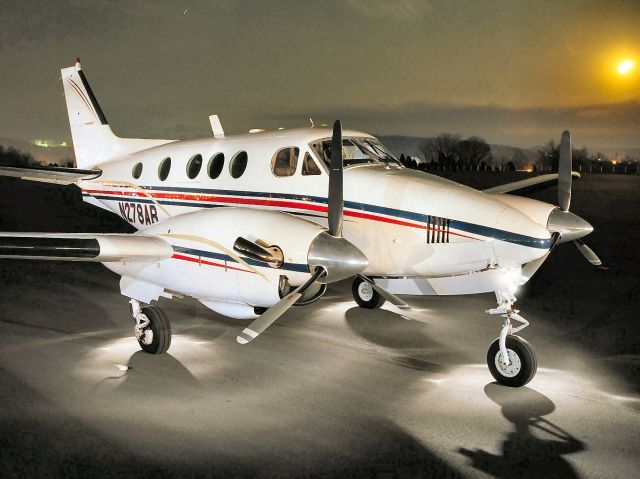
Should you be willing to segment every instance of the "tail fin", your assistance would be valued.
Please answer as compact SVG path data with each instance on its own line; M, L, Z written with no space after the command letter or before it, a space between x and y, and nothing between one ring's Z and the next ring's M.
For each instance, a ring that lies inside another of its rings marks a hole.
M62 69L61 72L76 160L76 167L84 169L88 169L126 154L167 143L174 140L126 139L117 137L112 131L102 110L81 68L79 58L74 66Z

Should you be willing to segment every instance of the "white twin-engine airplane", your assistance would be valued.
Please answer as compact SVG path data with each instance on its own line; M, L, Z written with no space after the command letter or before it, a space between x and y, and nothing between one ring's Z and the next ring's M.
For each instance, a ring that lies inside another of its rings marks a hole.
M386 299L403 310L410 307L395 295L453 295L495 292L498 305L487 312L502 318L500 336L488 348L487 363L496 381L509 386L522 386L532 379L538 367L534 350L526 340L514 334L529 324L514 308L516 288L531 278L557 244L572 241L593 265L601 264L597 256L579 239L593 231L589 223L569 212L572 179L570 133L562 134L560 172L480 191L418 171L406 169L372 135L342 129L337 121L332 130L314 128L226 137L217 116L210 116L213 138L184 141L118 138L112 131L78 63L61 70L75 153L77 168L0 168L0 174L31 180L78 185L86 202L120 215L140 231L133 234L78 234L0 233L0 258L98 261L121 276L121 293L130 299L136 338L144 351L154 354L166 352L171 342L171 325L162 310L148 304L162 297L191 296L218 313L234 318L255 320L236 337L241 345L254 340L293 305L309 304L324 295L326 284L354 276L352 293L360 308L379 308ZM558 178L559 206L504 193Z

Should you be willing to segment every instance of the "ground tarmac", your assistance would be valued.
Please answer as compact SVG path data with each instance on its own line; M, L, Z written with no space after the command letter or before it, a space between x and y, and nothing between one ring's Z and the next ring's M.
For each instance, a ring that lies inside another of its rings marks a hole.
M292 310L258 340L242 348L234 339L247 322L225 319L191 300L160 302L172 321L174 340L168 355L151 357L137 350L126 300L119 294L117 277L99 264L0 261L0 468L4 477L47 476L197 477L238 475L264 477L631 477L640 465L638 363L637 291L638 241L636 231L639 177L592 176L574 184L573 211L591 221L597 229L587 240L612 269L594 272L570 245L561 245L523 292L517 306L532 324L523 334L537 349L540 369L527 388L507 389L494 384L485 364L486 349L499 331L498 321L482 312L495 304L492 295L407 298L413 309L405 313L387 305L380 311L359 310L351 298L349 281L331 286L322 301ZM46 186L3 180L0 186L0 226L2 230L97 231L123 227L116 219L75 203L77 196ZM131 369L122 372L116 365L128 365Z

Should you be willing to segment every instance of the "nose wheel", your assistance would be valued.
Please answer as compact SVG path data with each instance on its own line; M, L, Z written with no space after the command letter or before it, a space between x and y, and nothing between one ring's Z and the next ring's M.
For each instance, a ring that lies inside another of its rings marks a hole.
M157 307L151 306L141 307L139 302L132 299L130 303L132 307L132 314L136 322L134 330L135 336L142 350L151 354L161 354L167 351L170 347L172 334L170 323L164 311Z
M515 387L520 387L526 385L535 376L537 369L537 361L534 349L524 338L514 335L508 335L506 338L506 348L508 360L505 357L500 347L500 338L498 338L490 345L487 355L487 362L490 372L497 382L506 386Z

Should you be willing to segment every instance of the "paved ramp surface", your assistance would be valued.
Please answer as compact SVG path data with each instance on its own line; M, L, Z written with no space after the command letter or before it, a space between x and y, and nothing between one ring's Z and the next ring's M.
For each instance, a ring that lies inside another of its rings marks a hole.
M243 347L234 338L247 322L224 319L191 301L163 303L172 321L175 336L169 354L154 357L141 352L133 338L127 303L118 294L116 277L97 265L58 266L48 262L26 283L17 279L3 288L11 290L11 303L3 302L0 360L1 421L3 429L0 457L2 470L16 474L106 475L157 476L176 474L273 477L378 476L381 472L403 476L482 477L632 477L638 467L639 398L571 348L545 344L542 328L532 327L528 338L537 346L541 368L529 387L511 390L494 384L484 363L485 349L498 330L497 322L481 312L491 305L491 297L417 299L408 313L391 308L368 312L353 306L347 282L331 287L325 300L293 311L260 338ZM78 278L71 286L60 284L67 273ZM129 365L123 372L116 365Z

